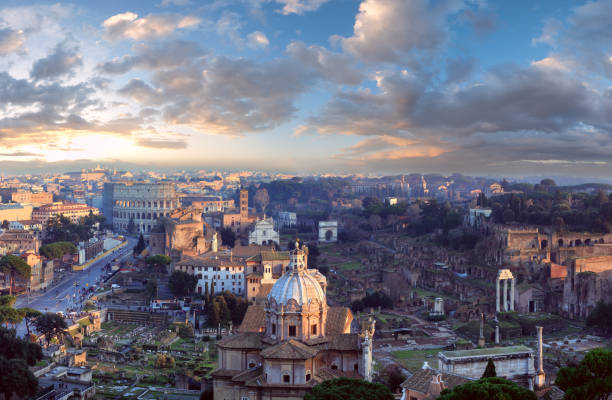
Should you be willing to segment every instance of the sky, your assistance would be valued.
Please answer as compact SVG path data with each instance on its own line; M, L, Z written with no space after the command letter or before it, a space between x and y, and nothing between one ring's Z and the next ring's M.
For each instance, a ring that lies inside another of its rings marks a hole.
M514 176L547 174L609 178L612 143L612 0L591 1L381 0L179 0L39 2L0 0L0 170L93 163L127 163L152 167L250 169L303 173L331 172L388 173L432 172Z

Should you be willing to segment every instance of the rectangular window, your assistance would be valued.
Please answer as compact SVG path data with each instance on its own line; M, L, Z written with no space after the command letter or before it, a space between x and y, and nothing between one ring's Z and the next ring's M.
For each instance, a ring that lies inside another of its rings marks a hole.
M276 325L274 322L272 325L272 334L275 335L276 333Z
M311 327L311 334L313 335L317 335L317 325L315 324L314 323Z
M289 328L289 336L291 337L295 337L296 335L296 326L292 325L290 325Z

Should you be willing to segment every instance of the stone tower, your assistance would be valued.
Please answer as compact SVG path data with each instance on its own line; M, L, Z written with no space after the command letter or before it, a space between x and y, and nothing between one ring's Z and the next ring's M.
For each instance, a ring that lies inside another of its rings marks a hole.
M543 327L537 326L538 350L538 367L537 372L535 378L535 386L537 389L541 388L545 386L545 376L543 360L543 336L542 338Z
M249 215L248 208L248 190L246 189L241 189L240 192L240 214L241 218L243 221L247 220Z

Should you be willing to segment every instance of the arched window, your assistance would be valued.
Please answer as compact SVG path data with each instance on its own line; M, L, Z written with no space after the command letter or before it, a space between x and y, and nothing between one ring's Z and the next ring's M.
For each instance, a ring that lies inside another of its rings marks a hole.
M283 383L289 383L291 382L291 378L289 374L288 373L284 373L283 376Z
M257 365L256 364L254 360L249 360L248 368L253 368Z
M307 369L305 377L305 381L308 382L311 380L311 372L312 371L308 370Z
M337 370L338 368L339 367L335 364L332 364L331 367L332 370Z

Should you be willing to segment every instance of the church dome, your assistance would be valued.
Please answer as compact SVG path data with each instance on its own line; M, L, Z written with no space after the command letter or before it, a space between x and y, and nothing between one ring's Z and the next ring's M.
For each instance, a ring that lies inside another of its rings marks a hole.
M316 299L322 304L326 304L326 298L323 290L317 280L304 270L291 269L279 278L272 288L268 296L268 301L274 299L276 303L286 305L290 299L294 300L301 306L309 304L312 300Z
M311 275L306 268L306 260L307 250L299 248L298 243L290 255L291 259L287 270L278 280L273 286L268 296L268 301L273 299L279 305L286 305L290 299L294 300L301 306L309 304L313 300L318 300L322 305L326 305L326 297L323 289L315 276Z

